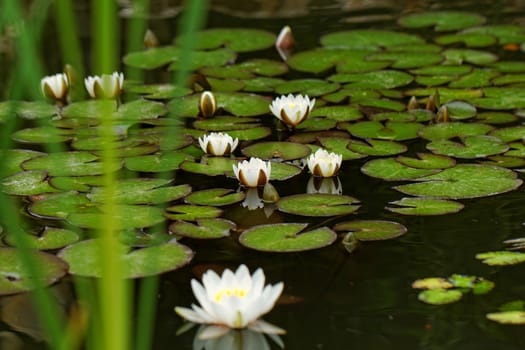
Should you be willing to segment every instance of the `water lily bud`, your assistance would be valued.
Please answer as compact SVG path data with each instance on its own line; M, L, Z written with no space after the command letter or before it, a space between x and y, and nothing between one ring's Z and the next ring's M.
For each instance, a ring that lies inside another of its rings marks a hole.
M41 88L43 95L56 101L65 101L66 99L69 87L69 82L67 77L65 73L61 73L50 76L47 76L41 79Z
M233 139L229 134L219 132L218 133L213 132L198 138L199 144L202 150L209 155L220 156L226 155L232 153L238 145L238 138Z
M158 47L159 45L159 41L157 37L153 31L149 29L148 28L144 36L144 44L145 48L149 49L151 48Z
M291 56L293 49L295 45L295 40L292 33L291 28L288 26L283 27L278 36L275 43L275 46L281 58L285 61Z
M314 153L310 155L307 159L307 164L310 171L312 175L322 177L330 177L335 176L341 165L342 161L342 155L327 151L323 149L319 149Z
M436 91L433 95L429 96L426 106L426 110L433 111L434 111L439 108L440 104L440 96L438 91Z
M84 80L86 89L92 98L113 99L118 97L121 93L123 88L124 78L123 73L115 72L110 75L104 74L101 76L89 76Z
M442 122L446 123L449 122L450 118L449 115L449 111L446 105L442 105L438 110L436 116L436 122Z
M407 105L407 110L411 110L418 109L420 108L419 104L415 96L412 96L409 101Z
M233 164L233 171L235 175L241 184L246 187L254 187L263 186L269 181L271 172L271 162L266 162L258 158L251 158L249 161L247 160L240 162L237 165Z
M215 113L217 109L217 104L215 96L211 91L203 91L200 97L199 105L199 109L200 113L203 117L212 117Z
M315 104L315 99L310 100L308 96L296 95L289 94L288 96L282 96L273 100L269 107L272 113L278 118L286 124L292 127L296 126L306 119L313 108Z
M280 198L279 194L274 186L269 182L264 185L263 192L263 200L266 202L273 203L277 202Z

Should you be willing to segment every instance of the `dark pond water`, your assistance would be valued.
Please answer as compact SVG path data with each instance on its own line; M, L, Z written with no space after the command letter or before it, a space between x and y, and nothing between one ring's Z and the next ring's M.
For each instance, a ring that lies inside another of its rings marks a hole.
M244 262L252 270L261 266L270 282L285 282L285 299L264 319L288 331L282 338L286 349L477 349L524 349L523 326L504 326L488 320L485 316L506 302L525 298L524 270L522 265L499 268L486 266L474 258L477 253L505 249L504 240L525 236L524 222L525 191L523 187L503 195L460 201L466 206L460 213L433 217L399 216L383 209L389 202L401 198L400 193L390 188L396 184L370 178L359 170L368 159L345 161L339 176L344 194L359 198L363 206L350 219L391 220L403 224L409 230L405 236L388 241L363 243L355 253L349 254L339 242L325 248L309 252L285 254L259 253L240 247L234 237L210 242L183 242L198 252L189 266L162 276L158 296L157 315L153 349L191 349L195 332L191 331L177 337L176 331L184 323L173 311L174 306L188 306L195 301L188 282L207 266L224 266L233 268ZM397 29L396 19L402 14L414 10L460 9L485 15L490 23L523 23L525 19L525 1L394 1L327 1L290 0L286 1L212 1L207 27L251 27L277 32L286 24L292 27L296 38L298 52L316 46L321 35L338 30L362 28ZM454 273L481 276L495 282L496 288L487 295L467 295L457 303L441 306L423 304L417 300L418 292L410 287L415 279L432 276L448 276ZM152 11L159 17L151 22L151 27L165 43L174 35L174 18L166 8L176 11L177 3L154 1ZM248 226L269 221L288 221L305 220L277 212L267 219L263 210L246 212L234 205L226 215L241 226ZM309 178L304 174L292 180L275 184L281 196L304 192ZM213 183L203 177L201 186L236 188L236 182ZM44 348L41 344L24 335L27 349ZM523 59L523 53L500 52L513 59ZM412 152L422 149L422 145L412 141L409 145ZM271 52L271 58L278 59L278 54ZM272 348L279 348L270 341Z

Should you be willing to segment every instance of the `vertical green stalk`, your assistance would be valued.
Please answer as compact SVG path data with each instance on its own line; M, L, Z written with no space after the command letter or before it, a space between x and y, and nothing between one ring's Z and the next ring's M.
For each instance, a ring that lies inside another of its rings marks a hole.
M141 16L148 13L149 5L149 0L134 0L132 4L135 13L141 14L141 15L130 18L129 17L126 40L126 52L132 52L141 50L143 47L145 33L147 29L147 16ZM125 73L127 78L139 81L143 79L143 70L130 67L127 67Z
M71 64L82 78L84 75L84 66L82 56L82 51L79 40L76 22L76 17L73 8L72 0L55 0L55 13L57 24L57 30L59 34L60 47L61 53L64 63Z
M110 104L106 104L107 108L102 114L102 119L100 127L100 135L104 147L102 151L102 161L104 170L103 181L105 192L105 201L102 208L104 214L100 236L101 271L102 275L99 281L99 291L101 312L102 338L102 349L121 350L129 350L129 330L128 323L130 319L130 293L129 282L123 278L121 262L118 255L119 250L117 219L118 206L114 199L116 180L116 175L112 170L117 160L117 156L114 144L115 138L111 119L112 109ZM95 0L92 7L93 29L93 68L98 73L109 73L117 68L117 57L119 57L119 49L118 20L115 1L101 0Z

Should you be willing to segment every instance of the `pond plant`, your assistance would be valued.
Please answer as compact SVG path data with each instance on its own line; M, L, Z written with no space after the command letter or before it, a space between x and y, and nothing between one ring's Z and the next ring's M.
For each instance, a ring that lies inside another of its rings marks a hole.
M202 283L187 279L199 304L174 309L183 319L201 324L194 346L218 349L242 337L246 343L267 348L264 332L281 347L283 330L260 319L286 294L285 281L265 286L265 273L259 268L251 275L243 260L245 251L282 256L338 247L349 257L374 241L397 239L411 230L402 223L406 217L450 215L460 212L477 199L518 191L523 182L525 128L519 123L525 114L524 64L498 58L501 46L525 41L525 27L485 24L484 16L463 12L438 11L407 14L397 20L397 30L351 29L321 34L318 47L294 51L295 40L288 25L277 35L270 31L245 28L201 28L205 9L205 1L187 1L176 38L164 46L150 30L141 44L145 21L135 21L137 34L129 38L132 48L121 59L112 44L116 39L116 4L100 0L93 5L102 14L93 27L94 74L85 78L83 93L70 65L61 73L45 77L33 52L36 44L32 31L22 31L19 40L19 63L12 77L27 69L32 77L12 80L7 100L0 103L0 122L3 126L0 227L3 237L1 295L31 292L41 313L50 349L92 348L121 350L150 348L159 275L186 266L207 249L226 244L231 255L227 264L215 263L202 274ZM418 278L411 287L422 290L417 299L437 306L460 301L465 294L483 295L498 287L486 278L456 273L446 277ZM392 221L368 216L368 203L352 196L359 190L348 183L354 168L399 197L381 207ZM472 257L494 267L525 262L524 252L506 250L480 253ZM503 323L524 324L524 306L518 300L486 315L488 319ZM63 311L49 291L67 276L72 277L77 300ZM57 18L65 44L79 49L78 36L64 32L73 17L70 1L57 1ZM17 1L5 1L7 17L23 19ZM81 73L84 69L76 53L64 53L63 59ZM137 339L128 325L137 299ZM512 250L524 250L523 237L510 240ZM148 82L158 73L169 75L171 80ZM18 204L32 217L26 222L18 215ZM137 6L146 6L148 1L136 1ZM1 23L15 25L6 17ZM139 296L132 294L136 283Z

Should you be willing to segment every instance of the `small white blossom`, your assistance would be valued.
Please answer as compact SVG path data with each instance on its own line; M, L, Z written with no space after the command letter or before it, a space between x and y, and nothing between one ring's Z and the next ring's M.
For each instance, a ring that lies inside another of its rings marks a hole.
M330 153L324 149L319 149L314 153L310 155L307 159L307 164L310 171L314 176L325 177L330 177L335 176L341 165L342 161L342 155L331 152Z
M238 145L238 138L233 139L229 134L219 132L218 133L213 132L198 138L199 144L202 150L209 155L220 156L226 155L232 153Z
M110 75L106 74L99 76L88 76L84 81L86 89L92 98L104 98L108 99L117 98L121 94L123 86L124 80L123 73L115 72Z
M309 96L295 95L290 94L287 96L282 96L273 100L269 107L272 113L278 118L286 124L292 127L296 126L306 119L313 108L315 103L315 99L310 100Z
M41 88L43 95L54 100L61 101L65 100L69 88L69 84L68 80L67 75L63 73L59 73L51 76L47 76L41 79Z
M266 162L258 158L251 158L249 161L247 160L240 162L237 165L233 164L233 171L235 175L242 185L246 187L254 187L263 186L269 181L271 173L271 162Z

